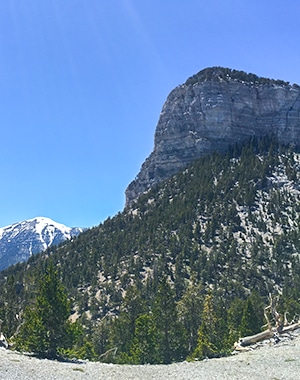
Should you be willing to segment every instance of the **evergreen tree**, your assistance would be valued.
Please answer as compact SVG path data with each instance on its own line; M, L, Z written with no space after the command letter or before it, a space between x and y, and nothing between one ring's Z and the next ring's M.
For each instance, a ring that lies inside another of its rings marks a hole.
M186 346L186 338L183 326L179 321L175 301L175 293L168 282L166 277L164 277L159 285L154 304L153 315L157 332L158 346L158 352L161 362L165 364L184 359L187 353Z
M218 353L217 340L218 342L217 331L217 318L213 303L213 297L210 291L205 298L203 310L202 315L202 319L200 327L198 333L198 339L196 348L192 356L192 359L202 359L206 357L214 357Z
M109 338L111 347L118 347L118 352L117 361L122 362L126 362L128 354L132 345L133 340L135 332L136 325L136 321L140 315L142 315L145 311L145 303L139 291L136 286L130 286L127 290L127 292L124 298L119 317L114 321Z
M204 298L202 285L195 285L193 282L188 288L182 298L178 303L178 311L179 317L183 324L187 334L188 352L192 353L196 347L197 343L198 332L201 322L201 317L203 306L203 302Z
M35 353L41 356L52 358L56 357L59 353L59 349L69 346L72 342L70 342L71 338L71 328L68 319L70 312L70 304L68 300L63 286L59 279L52 263L50 263L49 268L46 274L40 282L35 304L33 308L29 307L25 310L24 323L21 327L16 339L17 348L26 349Z
M19 312L20 306L18 305L19 297L18 293L23 293L23 286L20 286L20 290L18 284L16 283L14 275L10 275L7 279L7 284L5 293L1 296L3 296L2 303L0 300L0 317L3 321L3 331L6 336L12 336L17 327L18 322L17 320Z
M245 301L239 298L235 298L231 303L229 308L228 311L228 317L229 343L231 346L241 337L240 332L241 321L242 319L245 302Z
M135 332L132 347L131 347L128 359L129 362L135 364L154 364L159 362L158 350L157 341L157 333L154 322L153 316L145 314L137 318Z
M252 302L250 296L246 301L241 321L240 331L240 335L243 336L251 335L259 332L261 327L261 321L256 313Z

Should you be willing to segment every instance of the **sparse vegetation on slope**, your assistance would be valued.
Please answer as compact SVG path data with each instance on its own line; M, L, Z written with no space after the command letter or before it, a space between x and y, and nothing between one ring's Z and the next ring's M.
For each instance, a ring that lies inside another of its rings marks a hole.
M279 145L275 139L268 137L262 139L253 139L243 147L235 146L226 155L214 154L199 159L182 172L143 195L128 208L99 226L83 233L70 242L33 257L27 263L14 266L1 273L0 319L4 320L3 330L9 337L15 332L18 323L12 316L16 314L22 315L22 310L33 298L38 285L35 279L44 274L49 258L53 261L70 298L73 302L73 315L83 326L92 346L93 358L124 363L167 363L185 359L226 354L240 335L249 331L258 332L264 323L263 312L269 293L280 296L279 312L288 311L291 318L299 312L300 279L299 242L300 156L296 148Z

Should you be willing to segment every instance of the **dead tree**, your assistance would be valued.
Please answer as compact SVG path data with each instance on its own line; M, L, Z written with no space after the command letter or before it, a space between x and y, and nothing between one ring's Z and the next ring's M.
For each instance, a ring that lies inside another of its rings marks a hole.
M3 347L7 349L8 347L9 346L7 341L1 330L3 321L0 318L0 347Z
M292 331L300 327L300 321L291 323L287 322L286 314L285 312L284 319L277 311L276 306L278 299L276 298L272 298L270 294L269 298L271 303L264 309L264 314L267 324L262 327L267 327L267 329L257 334L251 336L247 336L242 338L237 342L234 345L235 350L244 350L246 347L261 341L272 338L279 338L281 334ZM275 326L271 325L273 320L274 325Z

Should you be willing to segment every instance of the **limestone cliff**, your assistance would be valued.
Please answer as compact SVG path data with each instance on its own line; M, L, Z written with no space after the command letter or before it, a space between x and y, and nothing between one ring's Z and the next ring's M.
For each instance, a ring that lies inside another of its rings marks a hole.
M128 205L142 193L146 191L155 184L168 178L199 157L214 151L226 151L229 146L253 136L262 136L268 134L275 134L282 143L300 143L300 87L280 80L272 80L243 72L219 67L213 67L201 71L187 80L184 84L177 87L170 93L163 107L155 133L154 150L143 164L141 169L135 180L131 182L126 190L126 205Z

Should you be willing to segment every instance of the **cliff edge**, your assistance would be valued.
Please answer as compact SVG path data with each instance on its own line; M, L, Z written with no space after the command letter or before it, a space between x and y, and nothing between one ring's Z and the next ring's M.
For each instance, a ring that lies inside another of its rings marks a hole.
M136 178L129 185L126 190L126 205L130 205L135 200L154 185L170 177L185 167L194 160L213 151L225 152L229 146L255 136L259 137L269 134L277 136L278 140L283 143L300 143L300 88L297 84L291 85L285 81L258 77L254 74L248 74L244 72L220 67L211 67L203 70L191 77L183 84L175 88L169 95L162 109L155 133L154 146L153 151L143 164Z

